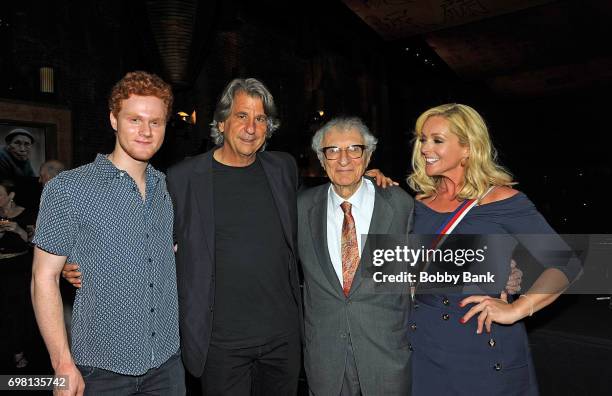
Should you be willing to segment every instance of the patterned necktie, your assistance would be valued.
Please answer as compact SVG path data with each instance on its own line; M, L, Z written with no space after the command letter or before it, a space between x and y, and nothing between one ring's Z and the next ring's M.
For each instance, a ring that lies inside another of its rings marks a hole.
M342 227L341 247L343 282L343 291L346 297L348 296L350 291L353 279L360 260L359 255L359 251L357 239L356 230L354 219L351 213L351 204L346 201L340 205L344 213L344 217Z

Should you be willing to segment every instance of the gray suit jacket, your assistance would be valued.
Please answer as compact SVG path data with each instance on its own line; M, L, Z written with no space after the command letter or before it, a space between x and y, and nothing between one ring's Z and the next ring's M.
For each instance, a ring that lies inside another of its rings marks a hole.
M327 198L329 183L301 192L298 198L298 249L304 273L305 368L311 392L318 396L339 395L343 380L347 343L351 341L363 395L410 395L410 345L407 337L410 300L408 287L385 292L384 285L374 283L362 268L363 262L357 271L348 298L344 296L341 285L332 265L327 246ZM399 187L384 189L376 188L375 202L369 234L407 234L411 229L413 209L413 199ZM368 249L367 243L363 251Z

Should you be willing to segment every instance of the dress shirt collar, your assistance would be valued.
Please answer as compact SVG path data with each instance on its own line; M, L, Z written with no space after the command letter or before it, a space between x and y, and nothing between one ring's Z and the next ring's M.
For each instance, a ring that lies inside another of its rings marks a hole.
M118 169L108 158L109 155L97 154L96 158L94 162L96 167L104 179L108 179L124 177L127 173L126 171ZM147 164L146 171L146 179L151 181L151 178L160 179L164 174L155 169L151 164Z
M332 184L329 188L329 195L331 198L334 208L340 208L340 206L343 202L347 201L351 203L351 207L358 209L362 208L367 194L367 189L365 179L362 177L359 188L357 190L352 196L347 199L345 199L338 195L334 189Z

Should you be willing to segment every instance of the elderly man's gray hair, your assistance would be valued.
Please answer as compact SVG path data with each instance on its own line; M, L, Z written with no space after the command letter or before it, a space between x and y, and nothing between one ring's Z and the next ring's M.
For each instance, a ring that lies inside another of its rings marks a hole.
M235 95L239 92L243 92L252 97L257 97L261 99L263 103L264 111L267 117L266 139L270 138L274 131L276 131L280 125L274 100L272 95L263 83L256 79L251 78L245 79L234 79L226 86L216 106L211 124L211 138L216 145L222 145L224 141L224 135L218 128L218 124L225 121L229 118Z
M314 135L312 139L311 147L322 164L325 158L323 153L321 152L323 139L330 130L335 128L340 131L348 131L353 129L359 132L363 138L366 151L370 156L375 151L377 143L377 139L359 117L335 117L322 126Z

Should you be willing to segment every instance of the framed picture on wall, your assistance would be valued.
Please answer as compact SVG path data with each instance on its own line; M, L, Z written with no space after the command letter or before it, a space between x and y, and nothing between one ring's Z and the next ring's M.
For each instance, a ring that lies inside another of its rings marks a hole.
M17 101L0 99L0 179L9 180L15 185L15 203L27 208L37 208L41 189L39 178L40 165L44 162L50 160L60 160L69 170L72 165L72 129L71 112L68 108L58 105Z
M47 160L58 160L65 164L68 169L72 166L72 136L71 111L64 107L53 105L5 100L0 99L0 177L38 177L40 165Z
M26 124L7 121L0 121L0 178L5 179L13 179L21 177L34 177L38 176L40 167L46 160L47 131L53 128L51 126Z

